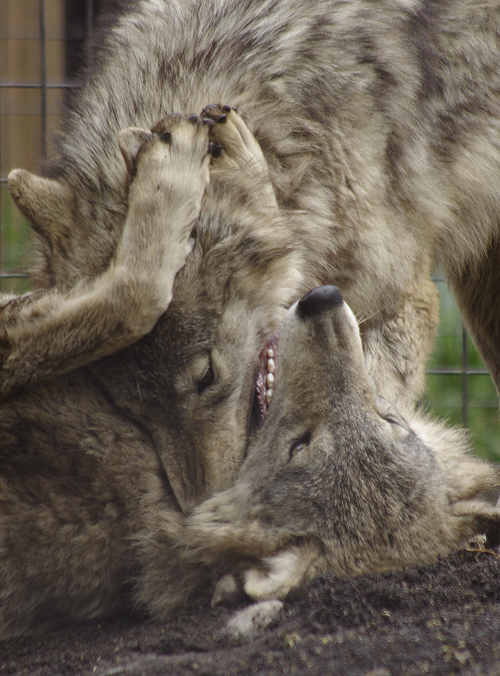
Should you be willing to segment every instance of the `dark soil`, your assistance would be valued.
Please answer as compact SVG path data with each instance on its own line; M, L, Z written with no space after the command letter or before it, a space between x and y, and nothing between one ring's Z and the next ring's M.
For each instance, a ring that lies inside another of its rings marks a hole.
M118 676L150 676L164 674L207 676L307 674L313 676L403 676L429 675L500 676L500 558L498 553L463 551L430 567L408 569L401 572L340 581L328 576L319 577L293 599L287 600L277 622L261 632L251 641L237 641L221 638L226 622L242 606L211 609L205 598L195 610L179 612L170 622L158 623L131 617L61 629L35 638L15 639L0 645L0 674Z

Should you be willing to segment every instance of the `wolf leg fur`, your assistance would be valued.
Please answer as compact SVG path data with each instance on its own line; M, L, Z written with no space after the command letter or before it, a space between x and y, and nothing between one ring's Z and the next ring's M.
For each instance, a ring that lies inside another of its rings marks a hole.
M372 326L367 322L361 329L366 365L379 394L396 405L401 406L406 403L411 406L422 397L425 386L425 365L433 348L439 316L439 297L436 287L430 278L423 274L417 281L412 289L408 291L398 314Z
M447 272L447 277L452 288L464 321L490 373L498 393L500 393L500 239L495 239L490 244L485 256L478 260L474 265L468 266L459 273L451 268Z
M0 305L0 357L3 362L0 372L0 396L4 397L20 386L45 378L65 373L129 346L151 330L171 301L174 279L191 249L190 234L193 223L199 215L203 193L209 181L208 131L205 125L191 123L174 115L161 121L162 128L154 135L144 130L130 129L120 133L119 142L129 169L134 172L129 194L129 207L121 240L109 268L98 278L78 284L68 292L53 289L43 293L33 293L21 298L6 297Z

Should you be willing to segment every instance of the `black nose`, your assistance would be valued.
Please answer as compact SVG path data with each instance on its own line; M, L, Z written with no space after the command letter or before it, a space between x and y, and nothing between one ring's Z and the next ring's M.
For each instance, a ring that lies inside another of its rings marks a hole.
M340 289L334 286L322 286L314 289L308 293L299 301L297 311L301 317L312 317L318 315L325 310L333 306L339 305L343 303L343 299Z

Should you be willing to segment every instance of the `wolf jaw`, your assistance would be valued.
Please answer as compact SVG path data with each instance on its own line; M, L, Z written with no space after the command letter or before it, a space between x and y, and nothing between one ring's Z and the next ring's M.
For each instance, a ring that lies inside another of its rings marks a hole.
M267 416L273 398L276 374L279 339L279 332L277 332L269 338L261 352L259 358L259 369L256 381L256 397L258 404L261 421L264 422ZM362 343L356 318L349 306L345 305L346 318L354 329L360 354L363 352ZM296 310L301 301L296 301L288 310L286 316L292 316ZM303 300L307 300L309 294L305 295Z

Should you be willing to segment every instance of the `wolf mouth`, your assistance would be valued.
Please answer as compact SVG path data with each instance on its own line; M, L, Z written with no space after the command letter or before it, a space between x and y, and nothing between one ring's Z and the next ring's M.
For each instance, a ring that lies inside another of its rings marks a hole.
M261 422L265 420L273 397L276 372L277 349L279 340L277 334L273 334L268 340L261 351L259 358L259 366L255 386L256 396Z

